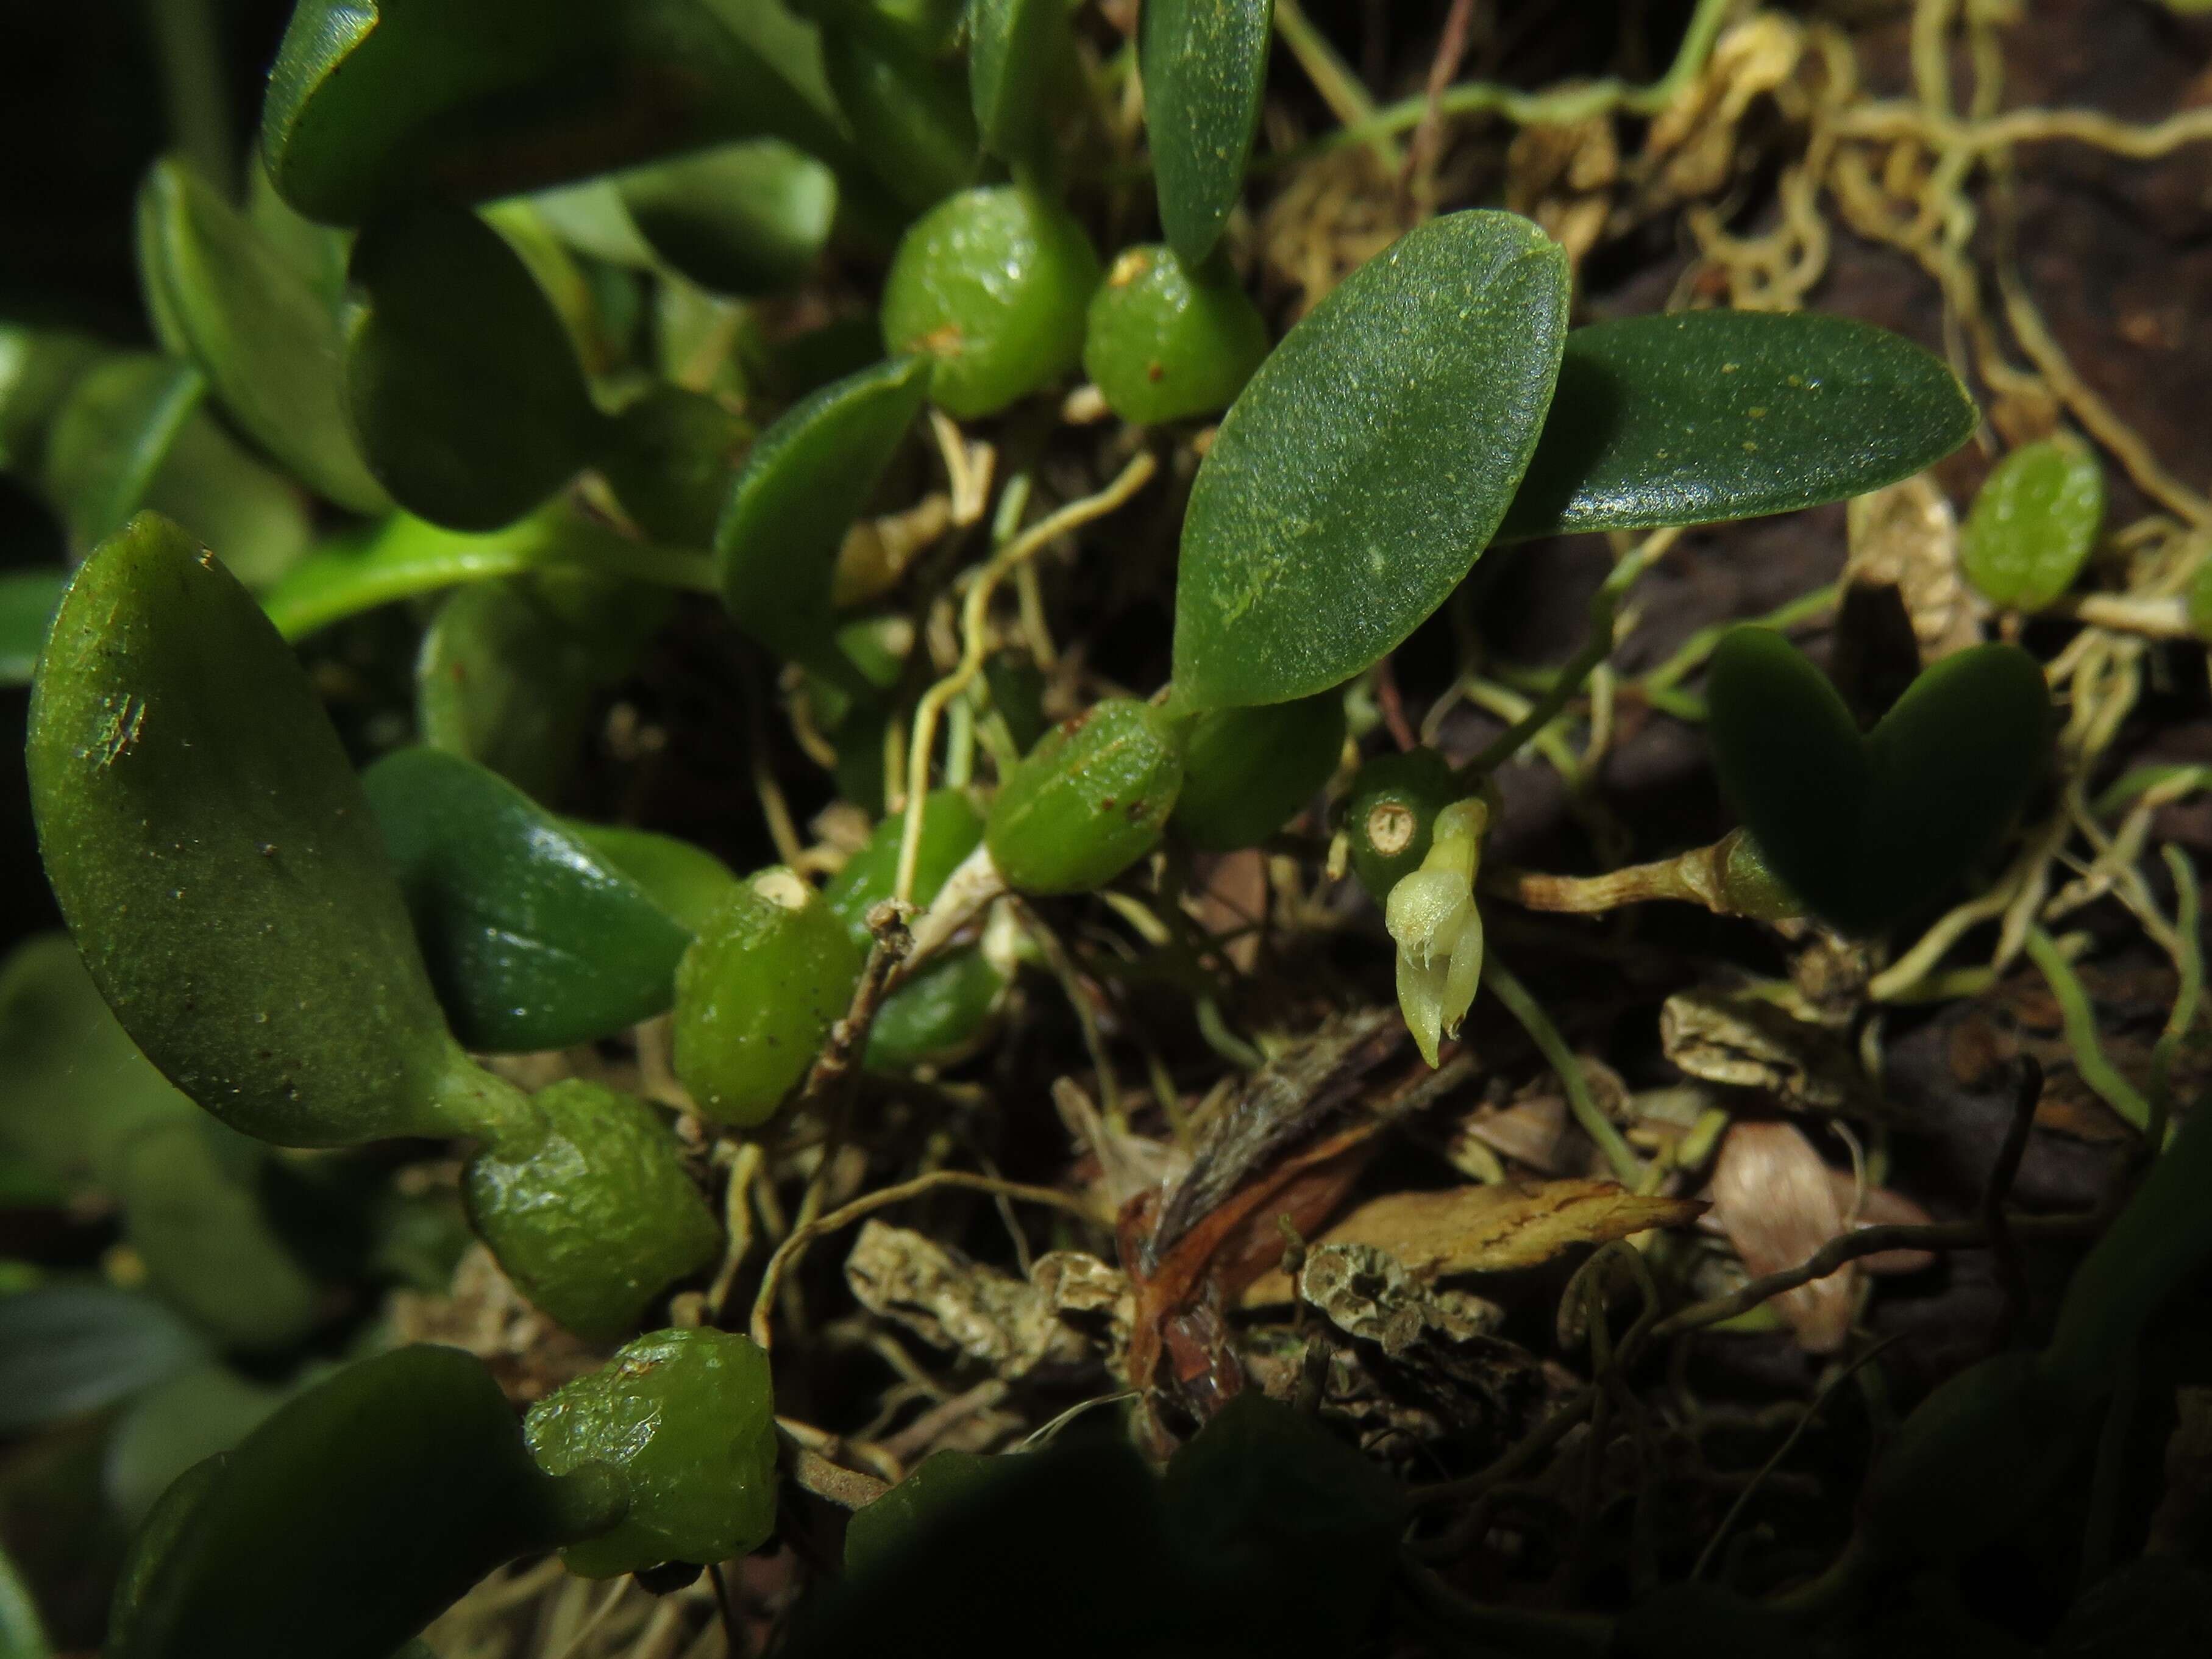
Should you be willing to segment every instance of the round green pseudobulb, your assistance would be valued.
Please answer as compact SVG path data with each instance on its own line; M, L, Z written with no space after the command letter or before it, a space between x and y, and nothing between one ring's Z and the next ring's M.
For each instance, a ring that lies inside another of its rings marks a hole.
M720 1245L720 1228L680 1162L678 1146L664 1121L642 1101L577 1078L556 1083L534 1096L528 1118L504 1126L468 1167L465 1191L471 1219L508 1275L533 1304L568 1329L590 1339L605 1340L634 1328L644 1309L672 1284L710 1265Z
M978 946L969 946L945 953L923 963L888 997L871 1028L863 1062L872 1070L902 1070L927 1062L939 1062L958 1056L982 1029L1006 987L1007 977Z
M1453 782L1453 768L1440 753L1426 747L1380 755L1366 762L1354 777L1341 821L1349 840L1352 869L1369 894L1380 904L1401 879L1419 868L1429 848L1435 814L1467 793Z
M1184 781L1183 734L1158 710L1133 699L1113 698L1057 727L1008 772L990 808L985 836L994 861L1010 887L1045 895L1092 891L1106 883L1157 846Z
M866 959L835 912L790 872L777 869L739 888L701 932L678 967L673 1068L706 1115L742 1127L763 1123L804 1076L836 1021L844 1014Z
M1224 852L1257 845L1282 828L1330 778L1341 753L1346 724L1342 697L1333 692L1288 703L1207 711L1194 721L1188 743L1186 782L1174 809L1173 822L1200 851Z
M1224 262L1216 258L1194 273L1164 245L1133 247L1121 253L1089 303L1083 367L1117 416L1139 425L1212 415L1227 407L1267 355L1268 341L1265 322Z
M327 1659L384 1659L493 1568L514 1558L607 1530L625 1510L616 1473L578 1458L551 1476L533 1463L507 1401L481 1360L453 1348L413 1345L354 1363L280 1408L234 1450L192 1467L155 1505L126 1564L106 1652L113 1659L177 1659L202 1654L231 1659L284 1659L310 1652Z
M1084 229L1065 208L1016 186L966 190L945 200L915 223L902 240L886 278L881 314L884 339L890 351L927 353L936 358L929 394L945 412L960 419L982 418L1060 379L1075 368L1082 353L1086 306L1101 275L1097 256Z
M2106 493L2102 471L2094 454L2078 442L2059 437L2023 446L2009 454L1993 469L1975 498L1961 534L1959 559L1973 587L1998 605L2026 611L2044 609L2070 587L2094 544L2105 512Z
M767 1539L775 1522L777 1455L769 1356L748 1338L705 1328L653 1333L624 1346L608 1368L567 1384L530 1410L524 1430L531 1450L546 1472L558 1476L596 1461L611 1465L627 1476L630 1508L614 1529L563 1549L568 1570L586 1577L609 1577L669 1561L711 1564L749 1552Z

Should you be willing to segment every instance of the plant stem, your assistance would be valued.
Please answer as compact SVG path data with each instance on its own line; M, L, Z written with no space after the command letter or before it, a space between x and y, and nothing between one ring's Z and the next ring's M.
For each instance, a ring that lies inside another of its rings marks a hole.
M1577 1123L1600 1149L1620 1181L1634 1189L1644 1175L1644 1165L1590 1093L1579 1063L1541 1008L1518 979L1492 955L1484 967L1483 982L1526 1030L1559 1077Z
M1397 128L1376 126L1376 110L1367 89L1305 15L1297 0L1275 0L1273 28L1343 126L1335 141L1366 143L1381 162L1395 174L1403 165L1401 153L1389 135ZM1401 124L1409 126L1418 122L1423 101L1416 101L1415 120ZM1356 131L1361 135L1356 141L1346 136ZM1334 141L1325 147L1338 147Z
M2150 1103L2110 1062L2099 1042L2094 1009L2072 967L2049 934L2039 926L2029 930L2025 950L2044 976L2061 1009L2065 1035L2081 1078L2114 1112L2140 1132L2149 1132L2152 1113Z

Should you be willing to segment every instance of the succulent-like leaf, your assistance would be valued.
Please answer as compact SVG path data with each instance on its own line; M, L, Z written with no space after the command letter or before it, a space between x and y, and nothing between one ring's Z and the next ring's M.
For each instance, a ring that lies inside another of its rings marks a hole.
M349 762L295 657L249 593L172 523L146 515L92 554L66 593L34 686L27 759L45 869L93 979L132 1039L184 1092L241 1131L282 1144L328 1147L389 1136L465 1131L488 1108L439 1013L380 839Z
M386 756L362 775L362 784L408 904L431 976L456 1034L471 1049L521 1052L568 1046L611 1034L666 1009L673 997L673 973L691 936L635 883L565 831L558 820L499 776L454 754L420 747Z
M1477 210L1449 215L1417 229L1351 276L1285 337L1230 410L1194 485L1182 535L1174 651L1176 687L1185 704L1197 708L1276 702L1316 693L1352 676L1395 648L1450 594L1493 536L1537 442L1565 339L1568 277L1564 253L1527 219Z
M1962 386L1939 359L1900 336L1862 321L1819 314L1713 310L1618 319L1570 332L1543 437L1498 535L1501 541L1574 532L1713 522L1793 510L1868 492L1917 473L1957 448L1972 431L1977 414Z
M2050 702L2039 664L2013 645L1978 646L1947 657L1921 674L1870 735L1862 738L1836 688L1778 632L1747 626L1729 632L1713 655L1708 692L1714 757L1724 790L1778 875L1811 907L1841 927L1870 932L1936 900L1990 846L2018 811L2047 764L2051 738Z
M850 678L849 666L832 639L831 587L836 552L921 406L928 383L928 358L896 357L828 386L801 401L769 428L754 444L732 489L715 534L715 552L724 600L739 626L772 649L822 671Z
M191 363L149 353L124 353L106 359L82 376L58 412L48 437L42 473L45 491L64 519L73 547L82 552L121 528L145 501L155 478L206 393L206 381Z
M623 204L640 235L665 263L710 291L750 296L778 292L799 284L813 270L827 243L839 199L836 178L828 168L786 143L767 139L717 147L623 174L617 181Z
M2106 500L2103 473L2093 451L2071 439L2052 439L2017 448L1999 462L1978 493L1960 536L1960 564L1977 589L1997 604L2033 612L2050 605L2070 587L2091 552L2103 521Z
M626 826L593 824L569 819L563 826L610 866L633 880L670 917L695 936L738 888L739 878L719 858L703 848L674 837Z
M329 303L248 221L184 162L165 159L149 173L139 198L137 235L141 278L158 332L167 349L198 363L219 401L247 436L318 492L356 510L374 511L388 505L388 498L365 464L343 407L338 322Z
M1163 224L1168 241L1184 261L1195 268L1211 253L1239 196L1261 111L1272 23L1273 0L1147 0L1140 18L1139 49L1149 140Z
M600 439L602 423L559 314L513 247L472 211L451 205L426 204L380 217L364 231L355 246L350 271L364 301L348 327L345 357L346 402L368 464L400 504L429 521L463 530L489 531L510 522L544 499L587 462Z

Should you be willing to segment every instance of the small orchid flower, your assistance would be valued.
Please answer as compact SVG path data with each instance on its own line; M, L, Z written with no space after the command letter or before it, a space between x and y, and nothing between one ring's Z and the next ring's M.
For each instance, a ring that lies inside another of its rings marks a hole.
M1485 932L1472 891L1482 833L1487 826L1487 807L1476 797L1446 807L1437 814L1430 849L1419 869L1405 876L1389 892L1385 908L1386 927L1397 944L1396 983L1401 1013L1425 1061L1435 1067L1442 1038L1456 1034L1475 995L1482 965Z

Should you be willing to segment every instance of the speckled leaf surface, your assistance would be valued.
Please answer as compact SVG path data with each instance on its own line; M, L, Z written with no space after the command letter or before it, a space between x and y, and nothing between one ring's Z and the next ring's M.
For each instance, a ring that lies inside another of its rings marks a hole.
M1715 522L1793 510L1866 493L1924 470L1971 436L1977 414L1963 387L1939 359L1901 336L1855 320L1818 314L1714 310L1621 319L1575 330L1569 335L1544 436L1499 534L1500 541L1575 532Z
M1315 693L1358 674L1396 646L1449 595L1492 537L1535 447L1565 339L1568 279L1565 253L1529 221L1498 211L1449 214L1414 230L1350 278L1286 335L1232 406L1194 483L1183 532L1173 652L1177 692L1192 707L1273 703Z
M1168 241L1182 259L1195 267L1213 247L1238 197L1261 111L1273 14L1272 0L1147 0L1140 18L1139 62L1146 106L1146 122L1162 222Z

